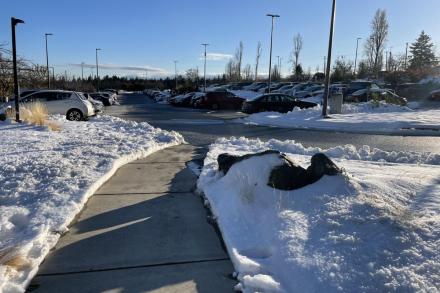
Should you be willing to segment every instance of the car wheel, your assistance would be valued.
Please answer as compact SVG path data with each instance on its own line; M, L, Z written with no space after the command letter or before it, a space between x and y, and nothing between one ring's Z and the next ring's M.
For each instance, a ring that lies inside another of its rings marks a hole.
M81 111L77 109L72 109L68 111L66 115L67 120L72 121L82 121L83 119L83 115Z

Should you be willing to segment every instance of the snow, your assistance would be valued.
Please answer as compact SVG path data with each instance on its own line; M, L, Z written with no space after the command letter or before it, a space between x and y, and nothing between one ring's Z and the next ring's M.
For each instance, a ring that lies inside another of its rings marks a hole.
M261 93L252 91L242 90L230 90L230 92L239 97L248 101L250 101L254 100L258 97L262 95Z
M307 148L296 142L272 140L266 142L242 138L220 139L210 147L197 187L203 192L217 221L240 283L235 288L244 292L347 292L438 292L440 288L440 206L440 155L427 153L386 152L365 146L359 149L349 145L323 150L316 148ZM277 155L266 155L262 157L253 157L235 164L225 176L217 170L217 157L221 152L239 155L273 149L283 152L304 167L309 166L311 155L322 151L334 160L336 164L344 169L344 175L326 176L314 184L290 192L273 189L266 185L270 170L281 162Z
M361 103L343 104L343 114L332 114L330 119L322 119L322 106L306 109L295 108L290 112L284 114L276 112L266 112L256 113L242 119L234 120L238 123L260 125L266 125L290 128L296 128L326 130L353 132L374 133L380 133L389 134L393 133L404 134L421 134L440 135L440 109L424 109L414 110L407 107L390 104L381 101L379 104L373 102Z
M0 132L2 136L0 143L0 155L1 159L0 174L0 264L18 256L26 262L25 268L17 270L9 266L0 265L0 288L0 292L22 292L36 273L39 265L52 247L56 244L61 234L67 231L67 227L84 205L89 197L124 164L169 146L176 145L184 142L182 136L175 132L167 132L151 126L147 123L132 122L109 116L94 117L88 122L71 122L60 116L53 117L62 127L60 131L48 131L47 128L9 122L0 122Z

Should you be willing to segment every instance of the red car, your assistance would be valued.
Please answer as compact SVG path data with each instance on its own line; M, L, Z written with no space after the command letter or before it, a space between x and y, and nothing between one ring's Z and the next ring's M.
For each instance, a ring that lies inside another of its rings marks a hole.
M194 105L197 108L203 108L216 110L219 109L231 109L240 110L245 100L239 97L238 97L232 93L227 91L217 91L215 92L209 92L203 97L196 101Z

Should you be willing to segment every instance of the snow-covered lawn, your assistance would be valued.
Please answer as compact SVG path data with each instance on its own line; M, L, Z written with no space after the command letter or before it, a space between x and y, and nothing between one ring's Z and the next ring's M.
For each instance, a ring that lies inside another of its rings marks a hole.
M0 121L0 292L21 292L37 271L40 264L50 249L55 245L61 234L67 230L67 226L81 209L89 197L122 165L131 161L148 155L163 148L185 142L180 134L161 130L144 123L131 122L108 116L92 118L89 122L70 122L60 116L54 117L61 125L61 131L49 131L45 128L23 124L16 124Z
M220 228L240 282L238 288L249 292L438 292L440 288L440 187L440 155L424 153L387 152L366 147L357 149L351 145L324 150L316 148L306 148L293 141L276 141L262 142L258 140L236 139L219 139L211 146L198 182L198 188L203 191ZM273 149L283 152L304 167L309 166L311 155L323 151L339 166L344 169L344 175L326 176L314 184L290 192L273 189L267 185L271 168L282 163L277 154L250 158L234 165L225 176L217 171L217 155L227 153L240 155L268 150Z
M317 129L352 132L375 133L423 134L436 135L440 135L440 109L425 110L415 110L405 107L381 103L378 107L369 101L369 103L351 104L343 104L343 114L335 114L331 115L331 119L322 119L322 108L320 105L314 108L301 110L296 108L291 112L284 114L276 112L265 112L253 114L245 118L234 121L240 123L259 125L266 125L290 128Z

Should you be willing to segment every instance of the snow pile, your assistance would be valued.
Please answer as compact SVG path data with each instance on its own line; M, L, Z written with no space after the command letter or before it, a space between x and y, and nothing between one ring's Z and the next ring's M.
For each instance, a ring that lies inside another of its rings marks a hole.
M422 133L427 134L440 135L439 109L423 110L413 110L405 106L401 106L379 102L378 104L374 102L366 102L368 103L348 104L343 104L343 114L332 114L330 119L322 119L322 106L319 105L313 108L305 109L294 108L291 112L284 114L276 112L268 112L256 113L244 118L235 120L235 122L240 123L259 125L265 125L294 128L329 130L353 132L378 133Z
M2 137L0 144L0 264L20 262L18 271L14 266L0 265L0 292L9 292L24 291L26 285L35 274L48 251L55 245L61 233L67 232L67 226L81 209L87 200L105 181L109 179L120 166L131 161L148 155L163 148L185 142L180 134L161 130L144 123L131 122L108 116L96 117L87 122L71 122L59 116L54 117L61 125L61 131L57 132L47 131L47 128L7 122L0 122L0 130Z
M274 140L267 142L242 139L222 139L211 145L198 185L207 198L218 223L241 284L236 287L246 292L297 292L299 287L301 292L383 292L396 291L405 292L424 291L437 292L440 288L440 187L440 163L438 155L393 154L377 150L372 151L365 147L359 150L349 146L323 150L345 171L345 175L325 176L314 184L290 192L273 189L266 185L270 170L281 162L276 154L250 158L234 165L225 176L217 171L217 156L224 152L240 155L271 149L281 150L305 168L310 164L310 155L322 150L314 148L306 148L292 141L283 142ZM397 161L405 157L419 157L413 164L391 163L386 161ZM364 156L371 161L363 161Z

